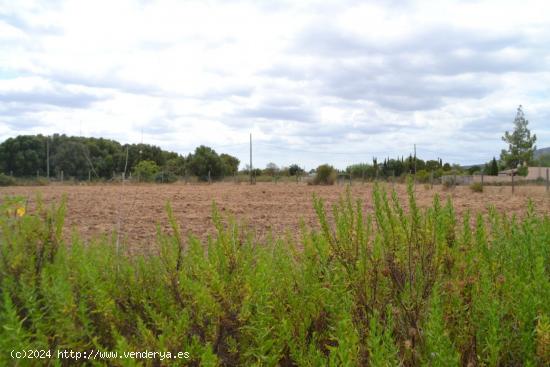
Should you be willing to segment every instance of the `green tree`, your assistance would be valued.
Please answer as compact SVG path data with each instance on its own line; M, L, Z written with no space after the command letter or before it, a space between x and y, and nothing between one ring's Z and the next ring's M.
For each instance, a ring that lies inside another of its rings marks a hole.
M545 155L541 155L538 160L538 165L544 167L550 167L550 154L543 154Z
M165 172L175 176L183 176L185 175L186 163L187 163L185 158L181 156L176 156L178 157L168 159L165 164L164 166L164 170Z
M514 131L510 134L507 130L502 138L504 142L508 143L508 150L502 150L501 155L501 160L507 168L515 168L521 165L527 165L531 163L533 159L533 155L536 148L535 144L536 140L536 135L531 136L531 131L527 128L528 122L525 118L521 104L517 110L516 116L514 120Z
M477 172L478 172L482 169L477 165L476 165L469 167L467 170L468 174L472 175L476 173Z
M159 168L157 164L153 161L149 160L143 160L136 164L133 170L133 175L141 181L149 182L155 180L156 175L159 173Z
M210 177L213 179L217 179L221 177L223 173L223 165L222 161L216 152L212 148L201 145L195 149L195 153L189 156L189 170L201 180L206 181L208 178L210 171Z
M55 171L59 176L62 171L65 178L71 177L81 179L88 177L88 171L91 169L86 156L88 154L87 149L82 143L76 141L68 140L57 147L56 152L51 158L52 167L55 167Z
M496 159L494 156L492 160L487 166L486 164L486 173L489 175L493 176L497 176L499 172L498 164Z
M263 171L264 174L270 176L274 176L279 172L279 168L275 163L271 162L267 164L265 169Z
M333 166L327 164L323 164L323 165L318 166L316 170L316 175L314 179L314 183L316 184L327 185L332 185L335 183L336 179L336 171Z
M288 171L290 176L300 175L304 173L304 171L300 166L296 164L293 164L289 166Z
M0 170L7 174L13 173L14 176L35 176L38 169L43 174L45 174L46 158L46 141L44 136L21 135L14 138L9 138L0 145Z
M227 176L231 176L237 173L240 161L239 159L235 157L228 154L222 153L220 156L223 166L223 174Z

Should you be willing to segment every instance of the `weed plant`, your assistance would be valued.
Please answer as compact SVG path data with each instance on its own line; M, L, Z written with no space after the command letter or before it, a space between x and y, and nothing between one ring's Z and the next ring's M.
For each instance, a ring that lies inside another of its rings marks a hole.
M550 219L537 215L530 204L522 220L491 210L487 216L465 214L459 221L450 201L443 203L435 195L432 207L422 210L417 207L411 183L406 211L394 191L390 194L377 186L373 193L374 213L365 214L362 201L353 199L348 192L333 209L333 220L329 220L322 198L313 198L320 230L302 229L300 244L288 238L258 242L237 225L220 217L214 205L212 217L218 233L204 244L192 236L184 240L168 204L167 209L172 231L158 234L158 256L116 256L114 243L102 239L85 246L75 233L69 244L63 242L64 201L56 207L39 206L32 214L20 209L25 203L18 198L6 198L0 206L0 365L71 365L67 360L11 360L11 349L56 349L120 351L188 351L189 360L125 360L85 361L95 365L274 366L549 366L550 358Z
M470 185L470 190L474 193L482 193L483 191L483 184L479 182L475 182Z

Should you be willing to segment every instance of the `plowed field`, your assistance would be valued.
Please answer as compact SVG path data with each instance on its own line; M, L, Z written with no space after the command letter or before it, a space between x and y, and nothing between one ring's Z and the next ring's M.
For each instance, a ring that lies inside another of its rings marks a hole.
M39 193L45 203L59 202L64 194L67 198L66 237L75 229L86 240L102 235L113 235L120 224L122 238L135 251L147 251L154 248L157 224L168 229L165 205L169 201L183 232L192 233L203 239L213 232L211 217L213 201L224 216L232 216L262 237L272 233L278 235L288 233L292 235L297 234L302 218L308 226L316 227L317 223L312 203L313 193L324 198L328 204L334 203L345 190L345 186L308 186L304 184L259 183L253 186L246 184L219 183L210 185L186 185L182 184L162 185L65 185L53 185L41 187L16 187L0 188L0 195L21 195L28 198L31 211ZM532 198L538 212L550 214L550 196L546 194L544 187L517 187L513 196L510 187L486 187L484 193L472 193L468 186L445 190L439 186L431 190L419 184L416 189L418 202L421 207L430 205L436 192L444 199L450 195L458 213L468 210L486 213L489 205L494 205L498 210L522 216L526 209L528 198ZM351 188L353 195L362 199L367 211L372 209L372 184L354 184ZM395 185L396 190L406 206L406 185Z

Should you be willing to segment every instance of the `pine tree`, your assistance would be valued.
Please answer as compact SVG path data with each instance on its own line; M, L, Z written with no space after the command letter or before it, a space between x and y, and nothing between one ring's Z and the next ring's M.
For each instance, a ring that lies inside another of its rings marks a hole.
M495 157L493 157L489 167L488 174L492 176L498 176L499 170L497 161Z
M521 105L517 108L517 113L514 122L514 131L510 134L507 130L502 138L502 140L508 143L508 150L502 150L501 155L501 159L507 168L515 168L521 165L528 165L533 159L533 155L536 148L535 144L536 140L536 135L531 136L531 131L527 128L528 122L525 118Z

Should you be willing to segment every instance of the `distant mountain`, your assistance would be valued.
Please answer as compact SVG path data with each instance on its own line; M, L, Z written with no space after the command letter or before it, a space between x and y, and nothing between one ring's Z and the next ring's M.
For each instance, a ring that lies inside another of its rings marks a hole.
M550 147L545 147L547 148L540 148L536 150L535 149L534 155L535 159L539 158L540 156L550 154Z
M534 158L537 159L541 157L543 155L550 155L550 147L546 147L544 148L540 148L535 150L534 153ZM481 164L462 165L461 168L466 169L476 166L482 167L486 164L484 163L479 163ZM487 160L490 161L490 160L491 159ZM498 155L497 158L498 160Z

